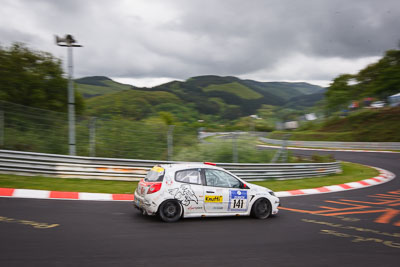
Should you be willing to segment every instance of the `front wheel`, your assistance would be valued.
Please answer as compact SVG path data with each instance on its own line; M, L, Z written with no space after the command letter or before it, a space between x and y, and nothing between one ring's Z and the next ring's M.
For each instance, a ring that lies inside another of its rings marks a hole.
M165 222L175 222L179 220L181 216L181 210L182 212L181 206L179 203L179 202L172 200L168 200L164 202L163 202L160 207L159 210L159 215L162 221L163 220Z
M264 198L260 198L254 203L252 207L251 214L252 216L258 219L265 219L269 217L271 213L271 205L268 199Z

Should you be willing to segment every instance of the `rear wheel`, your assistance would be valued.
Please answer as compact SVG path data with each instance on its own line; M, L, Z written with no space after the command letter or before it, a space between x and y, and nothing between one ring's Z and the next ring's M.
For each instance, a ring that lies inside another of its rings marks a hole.
M251 214L252 216L258 219L265 219L269 217L271 213L271 205L268 199L264 198L260 198L254 203L252 207Z
M179 220L181 216L182 209L180 203L174 200L167 200L160 205L159 211L159 215L161 219L165 222L175 222Z

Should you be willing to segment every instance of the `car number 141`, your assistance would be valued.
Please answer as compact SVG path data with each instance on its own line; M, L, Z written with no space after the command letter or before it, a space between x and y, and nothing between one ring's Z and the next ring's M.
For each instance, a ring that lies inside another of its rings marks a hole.
M243 190L231 190L230 193L230 202L229 209L234 211L247 210L248 199L247 198L247 191Z
M244 200L242 199L234 199L232 204L232 208L235 209L243 209L244 204Z

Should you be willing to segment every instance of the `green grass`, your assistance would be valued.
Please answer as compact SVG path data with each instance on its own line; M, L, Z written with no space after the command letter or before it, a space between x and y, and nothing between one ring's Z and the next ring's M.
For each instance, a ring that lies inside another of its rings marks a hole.
M231 83L214 85L207 86L207 87L202 89L206 92L213 91L222 91L234 94L243 99L248 99L246 100L254 99L258 99L262 97L262 95L255 91L247 87L236 82Z
M51 178L36 176L23 176L0 174L0 188L8 188L31 189L56 191L79 192L104 193L125 194L132 194L136 188L138 182L120 181L89 180L83 179L73 179ZM367 179L379 175L377 170L357 164L351 163L343 163L343 173L323 177L302 179L290 180L279 180L255 182L252 183L267 187L275 191L281 191L319 187L326 185L331 185Z
M269 188L274 191L283 191L299 189L303 189L314 188L323 186L340 184L344 183L357 181L374 177L380 174L377 170L359 164L344 162L342 164L343 174L335 174L323 177L309 178L305 179L281 180L264 181L254 182L253 183Z
M138 182L122 181L96 180L82 179L52 178L37 176L21 176L4 174L0 174L0 187L5 188L33 189L42 190L77 192L104 193L129 194L134 192Z

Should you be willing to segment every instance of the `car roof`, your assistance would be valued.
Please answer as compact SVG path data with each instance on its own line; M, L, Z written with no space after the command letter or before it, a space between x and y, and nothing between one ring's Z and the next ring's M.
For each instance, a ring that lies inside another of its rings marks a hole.
M223 170L222 168L208 164L200 163L195 163L189 162L191 163L183 163L165 164L161 164L160 166L165 169L168 170L177 171L186 169L205 168L209 168L214 169Z

